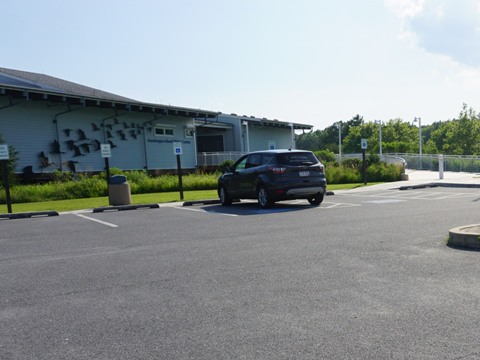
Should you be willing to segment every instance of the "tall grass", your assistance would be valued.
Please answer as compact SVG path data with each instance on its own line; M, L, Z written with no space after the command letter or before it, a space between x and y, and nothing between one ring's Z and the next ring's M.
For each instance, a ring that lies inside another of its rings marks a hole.
M53 182L39 185L15 185L10 188L12 203L23 203L100 197L109 195L105 174L90 176L66 173L56 173L53 177ZM179 179L177 175L164 175L153 177L144 171L129 171L124 173L130 186L131 195L140 194L175 192L179 190ZM353 184L363 182L360 161L350 161L339 164L327 164L326 169L327 183L332 184ZM200 173L184 175L182 181L183 191L215 190L217 186L217 180L220 173ZM371 163L367 169L368 182L393 181L400 180L402 169L398 166L381 163ZM0 204L6 204L6 193L0 186ZM113 169L112 175L122 173L117 169Z
M62 175L55 177L55 180L49 183L38 185L16 185L11 187L10 191L12 202L19 203L87 198L99 197L108 195L108 189L104 174L91 177L80 175L74 180ZM173 192L179 190L179 179L177 175L164 175L153 177L142 171L133 171L125 173L132 194L140 194ZM183 190L187 191L204 190L215 190L217 186L218 173L211 174L190 174L182 176L182 182ZM0 187L0 203L6 204L6 193Z

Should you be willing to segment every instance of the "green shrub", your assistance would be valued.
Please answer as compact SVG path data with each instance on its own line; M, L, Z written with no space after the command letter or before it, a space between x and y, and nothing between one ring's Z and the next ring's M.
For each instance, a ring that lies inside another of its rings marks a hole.
M379 164L380 162L380 156L377 154L369 154L366 160L367 160L368 165L375 164Z
M315 156L323 163L332 163L336 161L337 159L337 155L331 151L329 150L317 150L319 151L314 151Z
M104 174L89 176L82 174L74 174L66 172L55 172L52 182L40 185L16 185L11 187L10 192L13 203L20 203L42 201L97 197L108 196L107 182ZM124 173L130 186L132 194L137 194L179 191L178 175L163 175L155 177L150 176L144 171L130 171ZM331 164L326 167L327 182L331 184L362 183L363 179L362 170L362 162L358 159L348 159L340 165L335 166ZM187 191L216 189L219 172L215 173L207 173L187 174L182 177L183 189ZM384 164L380 162L370 165L367 169L367 178L368 182L392 181L400 180L402 170L401 166ZM5 192L0 190L0 203L5 204L6 200ZM117 169L112 173L117 175L123 173Z
M234 164L234 161L232 160L226 160L222 162L218 165L218 171L223 174L229 171L230 167Z
M327 183L334 184L338 184L357 183L361 181L361 175L359 171L348 167L339 166L335 167L327 167L326 172Z
M341 165L345 168L356 169L362 169L362 160L358 158L350 158L343 160Z
M399 180L402 172L402 167L398 165L390 164L389 165L382 163L374 164L367 167L367 177L368 181L379 182L388 182L395 181Z

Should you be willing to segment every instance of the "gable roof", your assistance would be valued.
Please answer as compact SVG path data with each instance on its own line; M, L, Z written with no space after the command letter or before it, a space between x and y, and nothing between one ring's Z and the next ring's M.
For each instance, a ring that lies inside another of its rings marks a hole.
M0 84L16 86L23 88L38 89L74 95L107 100L136 102L136 100L103 91L54 77L48 75L5 68L0 68Z
M216 118L217 112L156 104L147 103L100 90L47 75L36 73L4 68L0 68L0 95L6 95L16 99L18 98L30 100L47 100L59 102L64 102L75 105L106 107L131 111L152 112L154 113L197 118Z

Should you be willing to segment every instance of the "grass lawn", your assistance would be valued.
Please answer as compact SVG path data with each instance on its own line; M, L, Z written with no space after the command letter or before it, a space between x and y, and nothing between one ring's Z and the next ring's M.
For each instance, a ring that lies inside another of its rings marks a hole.
M12 212L16 213L42 211L54 211L61 212L109 206L108 196L103 197L78 199L25 203L12 204ZM140 194L132 194L132 204L138 204L164 203L181 201L179 192L166 192L162 193ZM184 201L188 201L214 199L218 199L217 190L203 190L199 191L184 191ZM351 189L364 186L363 184L336 184L328 186L328 190ZM8 213L6 204L0 204L0 213Z

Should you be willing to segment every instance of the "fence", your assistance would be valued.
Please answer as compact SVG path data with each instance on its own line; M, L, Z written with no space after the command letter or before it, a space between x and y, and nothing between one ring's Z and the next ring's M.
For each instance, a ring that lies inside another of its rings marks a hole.
M443 155L444 167L444 171L463 172L480 172L480 156L469 156ZM389 154L404 158L409 169L426 170L438 171L439 155L437 154L422 154L422 157L418 154Z
M419 154L397 153L382 154L381 160L390 163L395 163L406 166L409 169L425 170L438 171L438 166L439 154L422 154L422 157ZM480 156L465 156L443 155L445 171L464 172L480 172ZM225 160L231 160L235 161L246 153L242 152L205 152L198 154L197 159L199 167L217 166ZM342 159L353 158L362 158L362 154L342 154Z
M199 167L204 167L217 166L224 161L229 160L235 161L246 153L242 152L204 152L197 154L197 163Z
M418 154L398 153L391 153L387 154L383 154L380 160L390 163L404 164L407 169L439 171L439 154L422 154L422 157ZM480 156L467 156L443 155L444 167L444 171L463 172L480 172ZM342 159L353 158L361 158L362 154L347 154L342 155Z

